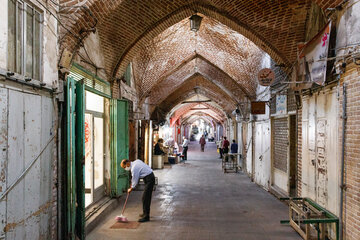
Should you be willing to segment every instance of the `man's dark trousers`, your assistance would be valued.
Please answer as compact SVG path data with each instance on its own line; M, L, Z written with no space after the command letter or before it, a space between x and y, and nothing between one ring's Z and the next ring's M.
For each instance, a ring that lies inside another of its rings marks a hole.
M143 206L143 210L144 218L149 218L150 216L150 209L152 194L155 183L155 177L153 173L150 174L143 178L145 185L145 187L142 198Z
M183 159L183 160L187 160L187 153L188 147L183 147L183 150L182 155L184 156Z

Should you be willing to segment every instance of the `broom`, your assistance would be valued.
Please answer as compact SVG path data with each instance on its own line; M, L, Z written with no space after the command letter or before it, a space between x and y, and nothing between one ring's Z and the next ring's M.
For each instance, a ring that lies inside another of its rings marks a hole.
M130 193L128 192L127 194L126 201L125 201L121 215L116 217L115 220L119 222L128 222L128 220L123 214L125 210L125 209L128 199Z

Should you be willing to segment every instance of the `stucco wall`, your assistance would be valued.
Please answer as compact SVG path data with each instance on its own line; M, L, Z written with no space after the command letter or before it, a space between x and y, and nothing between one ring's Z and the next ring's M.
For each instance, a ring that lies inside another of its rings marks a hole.
M5 80L5 77L0 76L1 83L0 88L0 134L1 156L0 170L2 178L0 182L0 195L4 197L0 202L0 236L6 239L56 239L57 219L57 188L55 183L57 176L57 149L55 143L57 139L57 103L48 91L36 89L11 81ZM42 61L41 68L42 80L46 88L58 88L58 76L57 63L58 59L57 36L57 20L36 1L32 1L34 7L43 12L44 21L42 27ZM7 71L8 31L8 0L0 0L0 58L0 69L3 73ZM20 181L14 185L13 184L34 160L33 165ZM10 186L14 186L6 196L2 195ZM24 76L16 74L15 78L24 79ZM53 11L50 6L49 10Z

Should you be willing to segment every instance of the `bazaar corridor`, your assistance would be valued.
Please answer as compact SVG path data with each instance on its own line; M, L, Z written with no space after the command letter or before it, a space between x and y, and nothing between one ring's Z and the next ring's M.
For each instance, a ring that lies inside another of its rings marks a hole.
M0 0L0 240L171 239L242 239L360 240L360 0Z
M110 229L116 223L115 216L120 214L123 203L116 209L96 228L90 233L87 239L92 240L113 240L117 239L132 240L176 240L231 240L236 239L259 240L297 240L302 238L289 226L280 226L280 220L288 219L288 207L257 185L253 183L242 173L223 173L221 166L221 161L217 152L215 143L208 143L204 152L200 152L200 147L198 143L192 142L189 148L188 162L169 166L164 169L155 171L159 184L154 192L152 206L151 221L140 225L137 229ZM140 202L141 192L136 190L129 198L131 202L125 213L130 221L137 220L138 214L142 211Z

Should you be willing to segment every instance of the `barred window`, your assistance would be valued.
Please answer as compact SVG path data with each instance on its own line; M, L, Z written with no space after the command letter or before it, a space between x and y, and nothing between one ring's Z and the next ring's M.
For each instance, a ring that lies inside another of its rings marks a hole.
M41 45L42 23L42 14L26 2L17 0L9 0L8 3L8 70L36 80L41 80Z

